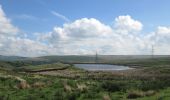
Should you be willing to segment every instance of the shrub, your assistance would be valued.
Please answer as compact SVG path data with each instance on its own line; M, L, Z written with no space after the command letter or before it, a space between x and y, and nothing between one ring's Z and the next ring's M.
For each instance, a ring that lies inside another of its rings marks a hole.
M157 80L155 81L144 81L137 87L140 89L144 91L153 90L157 90L162 89L166 86L164 82L162 81Z
M70 100L76 100L76 98L77 98L80 96L80 92L78 91L73 91L75 92L68 93L65 99Z
M5 96L4 95L0 95L0 100L4 100L5 98Z
M54 94L54 100L64 100L64 93L63 89L57 89L55 93Z
M141 97L145 96L144 95L143 92L137 91L132 91L128 93L127 98L130 99L135 99Z
M93 99L97 97L98 96L97 93L91 90L90 90L84 94L83 98L86 99L84 98L88 99L87 98Z
M124 84L120 82L116 82L106 81L102 83L101 86L104 90L111 92L113 92L120 91L125 89L125 84Z
M130 91L128 94L127 98L132 99L133 99L146 96L151 96L155 94L156 92L152 90L150 90L145 92L141 91Z

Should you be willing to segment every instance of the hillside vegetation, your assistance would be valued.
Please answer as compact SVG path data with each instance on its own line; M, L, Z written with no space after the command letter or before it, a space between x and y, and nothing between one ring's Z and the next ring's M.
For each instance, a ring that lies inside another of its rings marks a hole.
M129 59L125 60L126 59L120 60L113 60L108 63L113 64L128 65L136 68L135 69L123 71L104 72L102 71L86 71L82 69L75 68L73 64L65 64L57 62L53 63L48 63L44 64L37 61L32 63L27 61L0 61L0 100L60 100L126 100L130 99L139 100L170 100L170 58L153 58L155 59L146 58L144 59L139 59L133 60Z

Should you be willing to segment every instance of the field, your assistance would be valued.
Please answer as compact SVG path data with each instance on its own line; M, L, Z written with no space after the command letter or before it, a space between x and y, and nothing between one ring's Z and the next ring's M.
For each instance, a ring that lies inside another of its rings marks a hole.
M24 60L11 60L2 60L0 63L0 100L127 100L131 99L136 100L170 100L170 56L162 57L157 57L153 58L147 57L136 57L128 59L124 59L129 57L120 58L123 56L118 59L114 59L114 57L108 57L104 56L99 59L98 63L106 63L113 64L126 65L135 68L131 70L119 71L106 72L102 71L87 71L80 69L74 67L73 63L94 63L94 57L87 57L83 58L83 56L75 57L74 56L71 60L67 59L72 57L71 56L64 58L64 57L59 61L56 57L52 57L32 58L24 58ZM75 59L79 59L78 61Z

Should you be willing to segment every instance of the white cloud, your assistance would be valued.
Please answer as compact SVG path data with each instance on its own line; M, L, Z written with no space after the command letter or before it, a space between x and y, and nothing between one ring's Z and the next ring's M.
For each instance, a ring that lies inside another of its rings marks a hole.
M22 37L19 29L12 25L9 19L5 15L1 7L0 8L0 54L7 55L31 56L53 55L72 54L95 54L96 49L101 54L150 54L151 46L154 42L156 50L155 54L170 54L169 49L170 51L170 27L159 26L156 31L151 32L144 36L136 33L141 33L143 26L141 22L137 20L134 20L130 15L122 16L118 16L115 20L114 27L104 24L98 20L94 18L86 18L78 19L70 23L66 23L61 27L56 27L50 32L42 34L38 33L37 35L37 40L29 39L26 37ZM70 21L67 18L55 12L52 13L58 16L66 21Z
M16 35L18 32L19 31L18 28L17 28L13 26L8 18L6 18L6 16L2 9L1 5L0 7L0 34L3 35L1 34L6 35Z
M20 14L22 15L17 15L13 17L19 19L34 20L38 20L38 18L34 16L25 14Z
M25 38L21 38L23 34L21 32L18 28L11 24L10 20L7 18L1 6L0 7L0 54L3 55L12 55L29 56L34 56L46 54L50 54L46 52L48 52L48 46L45 45L37 41L32 40Z
M145 36L145 40L146 40L153 44L154 45L158 45L162 44L160 45L169 44L170 46L170 27L160 26L158 26L155 32L152 32Z
M63 20L67 22L70 22L70 20L65 16L57 12L53 11L51 11L52 14L57 17L62 19Z
M170 27L160 26L156 29L158 30L155 32L156 44L162 44L163 45L168 44L169 46L168 47L170 47ZM169 49L170 49L170 48L169 48Z
M138 52L140 48L144 48L144 43L139 39L141 38L136 37L132 34L128 34L127 36L120 34L116 31L118 27L115 29L113 29L109 26L104 24L97 20L93 18L81 18L83 19L79 19L73 22L68 24L64 24L63 27L55 27L53 31L54 32L50 32L47 34L42 36L44 41L46 38L49 43L50 44L54 46L54 48L62 49L64 52L64 54L81 54L81 53L85 54L89 54L93 53L97 50L104 54L135 54L140 52ZM126 30L128 30L129 32L130 27L128 26ZM137 31L135 30L133 31L135 32ZM125 26L124 29L125 31ZM130 30L131 31L132 33L132 30ZM110 50L105 50L108 49Z
M47 39L48 43L59 50L63 54L93 54L97 49L100 53L105 54L150 54L151 49L151 45L156 42L155 36L156 32L152 32L145 36L141 37L141 35L136 33L138 33L141 31L143 26L141 22L133 19L129 16L120 16L115 19L115 25L113 25L117 27L112 28L109 26L104 24L96 19L92 18L85 18L79 19L73 22L68 24L64 24L63 27L55 27L53 31L48 33L48 34L42 36L42 37L46 37L42 39ZM157 33L159 29L159 34L160 32L160 28L158 28ZM125 34L121 32L126 32L126 34ZM162 40L165 38L159 38ZM158 54L162 54L159 51ZM166 41L167 43L170 41Z
M141 22L133 19L132 20L131 16L127 15L125 16L119 16L115 19L115 23L114 27L118 29L120 31L118 32L124 33L124 34L137 32L142 30L143 26Z
M44 45L41 43L28 39L24 39L11 37L12 38L9 38L3 41L3 45L4 44L0 49L1 54L8 55L14 55L25 56L29 56L42 55L47 54L48 51L48 47Z
M54 27L56 28L54 28L54 32L59 34L62 37L80 38L90 38L103 36L107 36L112 33L112 29L108 26L103 24L99 21L93 18L87 19L88 18L84 18L80 19L75 21L75 22L68 24L64 24L63 28Z
M160 35L166 36L170 37L170 27L159 26L157 30L157 34Z

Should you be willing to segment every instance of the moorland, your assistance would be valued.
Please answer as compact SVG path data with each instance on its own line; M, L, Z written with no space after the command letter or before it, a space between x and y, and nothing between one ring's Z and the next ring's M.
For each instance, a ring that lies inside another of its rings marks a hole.
M0 56L0 100L127 100L131 99L136 100L170 100L170 56L164 56L160 55L152 57L153 56L147 55L126 56L120 55L99 55L97 63L95 60L95 56L88 55L84 56L75 56L71 55L69 56L57 56L29 57L7 56ZM75 67L74 64L76 63L91 63L121 65L132 67L133 69L128 70L114 71L89 71Z

